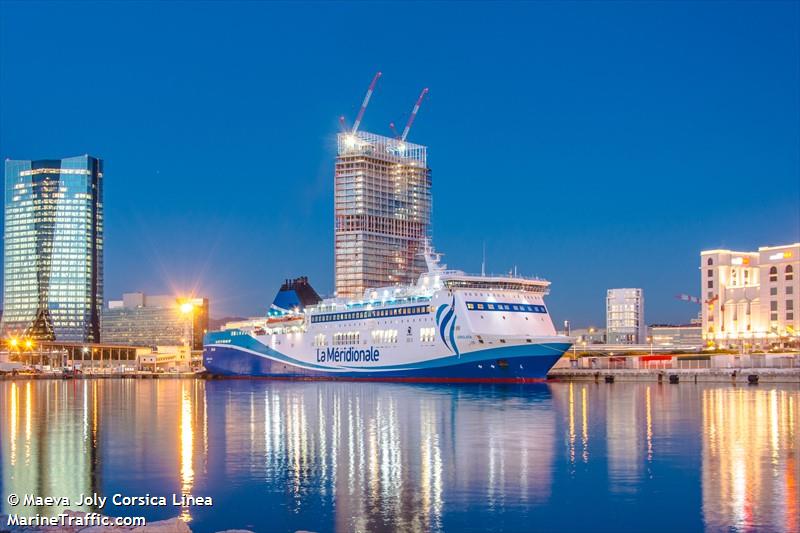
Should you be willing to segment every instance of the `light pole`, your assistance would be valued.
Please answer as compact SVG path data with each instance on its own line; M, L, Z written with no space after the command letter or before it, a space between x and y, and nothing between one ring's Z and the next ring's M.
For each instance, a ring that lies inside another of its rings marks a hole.
M180 306L180 311L183 316L186 317L187 321L184 326L184 335L187 339L188 363L189 369L192 365L192 358L194 327L193 321L194 305L190 300L185 300Z
M10 349L17 352L17 357L18 361L20 359L19 354L19 345L18 341L15 337L11 337L8 342L9 346Z
M647 340L650 344L650 355L653 356L654 348L654 341L653 336L649 336L648 338L647 336Z
M25 347L29 352L29 366L32 366L33 347L33 343L31 339L26 339L24 343Z

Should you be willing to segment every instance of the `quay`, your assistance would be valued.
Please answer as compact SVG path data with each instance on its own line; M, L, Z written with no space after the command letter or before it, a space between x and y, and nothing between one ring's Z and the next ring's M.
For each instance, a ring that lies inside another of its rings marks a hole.
M601 369L579 368L554 368L548 375L548 379L562 381L592 381L600 383L629 382L655 382L668 384L687 383L703 383L710 382L752 385L763 383L793 383L800 384L800 368L698 368L650 369L609 368Z
M612 383L618 381L637 381L675 383L717 382L747 384L764 383L800 383L800 352L788 352L770 353L726 353L718 352L627 354L580 353L562 357L548 373L548 379L564 381L594 381Z
M206 373L193 371L183 372L171 372L144 370L130 371L98 372L74 372L57 370L41 371L33 371L29 368L7 363L0 363L0 380L31 379L36 380L57 379L61 380L78 379L182 379L201 378Z

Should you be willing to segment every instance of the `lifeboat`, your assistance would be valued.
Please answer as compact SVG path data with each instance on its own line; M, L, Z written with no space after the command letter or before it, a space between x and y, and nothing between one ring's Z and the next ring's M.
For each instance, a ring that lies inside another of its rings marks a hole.
M267 319L267 326L273 328L298 326L302 325L305 320L303 316L295 315L283 315L285 316L271 317Z

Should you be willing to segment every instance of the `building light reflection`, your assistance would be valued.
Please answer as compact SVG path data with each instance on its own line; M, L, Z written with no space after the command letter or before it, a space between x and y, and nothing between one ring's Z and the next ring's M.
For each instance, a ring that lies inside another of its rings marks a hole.
M31 386L31 382L29 380L25 386L25 395L26 399L25 412L25 463L30 465L31 455L31 429L32 415L31 411L32 407Z
M588 463L589 455L589 450L588 446L589 442L588 423L588 409L587 390L586 385L581 386L582 406L582 459L584 463Z
M785 524L786 531L797 531L800 527L798 519L797 462L797 429L792 416L794 398L791 392L783 390L749 390L721 388L703 390L703 463L702 468L704 516L710 529L733 527L737 529L757 529L760 524Z
M574 403L574 395L573 384L571 381L569 384L569 460L572 465L575 461L575 439L576 441L575 428Z
M651 388L649 385L646 389L646 431L647 453L647 460L652 462L653 456L653 432L652 413L651 392Z
M10 388L10 415L9 419L10 425L10 463L12 467L16 465L17 426L18 412L17 398L18 392L16 383L12 382Z
M183 381L181 389L181 399L180 406L181 410L180 419L180 485L182 494L191 494L194 481L193 456L194 431L193 422L193 399L189 389L190 385ZM188 507L183 506L181 510L180 518L187 522L191 521L191 515Z

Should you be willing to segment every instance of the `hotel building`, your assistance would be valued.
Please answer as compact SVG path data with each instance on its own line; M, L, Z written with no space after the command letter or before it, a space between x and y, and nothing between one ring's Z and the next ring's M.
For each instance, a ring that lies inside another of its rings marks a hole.
M2 328L4 334L28 336L35 339L52 341L99 342L103 296L103 161L94 157L84 155L65 159L45 160L5 160L4 305Z
M606 343L611 344L645 344L647 335L647 329L644 319L644 301L643 290L639 288L620 288L616 289L608 289L606 305L607 310L606 333Z
M798 342L800 329L800 243L788 245L760 247L757 252L741 252L729 250L710 250L701 252L700 257L703 337L707 344L724 346L741 344L748 341L754 346L765 346Z
M339 133L338 138L338 152L335 168L335 284L337 297L361 297L366 289L415 282L419 274L425 270L424 260L419 254L425 239L429 237L431 212L431 178L426 159L427 147L366 132L360 131L356 133Z
M123 294L123 300L111 300L103 313L102 338L105 343L154 347L161 346L183 346L191 338L192 350L203 350L203 336L208 328L208 298L193 298L183 299L168 295L146 295L140 292Z

